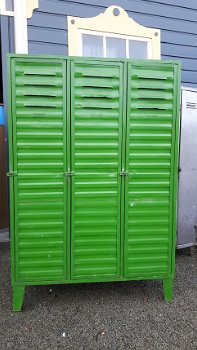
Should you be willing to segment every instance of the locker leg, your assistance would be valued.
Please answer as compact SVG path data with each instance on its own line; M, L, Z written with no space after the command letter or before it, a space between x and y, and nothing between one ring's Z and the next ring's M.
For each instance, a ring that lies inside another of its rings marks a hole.
M165 278L167 279L163 279L163 283L164 297L165 301L172 301L173 297L173 278Z
M191 246L193 247L190 247L190 256L194 256L195 252L195 246Z
M13 289L13 311L21 311L22 306L23 302L24 294L25 290L25 286L14 286Z

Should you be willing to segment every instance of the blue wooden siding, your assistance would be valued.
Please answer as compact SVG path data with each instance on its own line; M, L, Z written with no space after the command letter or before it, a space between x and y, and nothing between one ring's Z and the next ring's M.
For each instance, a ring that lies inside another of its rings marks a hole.
M39 9L35 11L32 19L28 21L29 49L29 53L38 54L52 54L67 55L68 51L67 36L67 15L86 17L90 17L95 16L102 12L110 5L118 5L124 8L133 19L145 26L153 27L161 29L161 50L163 59L178 59L182 61L182 83L190 86L197 87L197 66L196 62L197 56L197 1L195 0L106 0L40 0L40 5Z
M1 25L1 47L2 53L1 51L2 57L2 69L3 89L3 99L5 110L5 124L6 138L7 136L7 67L6 56L8 53L12 53L15 51L14 42L14 22L13 17L1 16L0 27Z

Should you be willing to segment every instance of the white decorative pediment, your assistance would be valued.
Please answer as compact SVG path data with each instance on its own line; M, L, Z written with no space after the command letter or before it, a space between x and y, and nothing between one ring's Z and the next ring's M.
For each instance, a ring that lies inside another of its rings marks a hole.
M27 17L28 19L32 17L33 13L34 10L38 8L39 8L39 0L27 0Z
M69 55L79 55L79 36L80 30L88 30L90 31L110 33L136 37L137 38L146 38L152 41L152 58L160 59L160 30L152 28L145 27L139 24L129 17L125 10L118 6L110 6L102 13L95 17L89 18L84 18L68 16L68 35Z

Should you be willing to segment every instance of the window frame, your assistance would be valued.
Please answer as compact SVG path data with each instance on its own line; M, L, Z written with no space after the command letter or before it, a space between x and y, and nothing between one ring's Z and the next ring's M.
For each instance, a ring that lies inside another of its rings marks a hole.
M2 15L9 16L14 16L14 10L13 8L13 11L10 11L6 10L6 0L1 0L1 7L0 11L1 10L0 14ZM13 7L14 7L14 3L13 2Z
M6 8L6 0L0 0L1 1L0 6L0 15L10 16L14 17L14 30L15 48L15 52L18 53L22 53L27 54L28 52L28 36L27 19L31 18L33 13L33 9L39 8L39 0L13 0L13 11L7 11Z
M110 6L102 13L95 17L87 18L76 17L70 16L67 17L68 39L68 54L71 56L81 56L82 52L82 37L81 33L85 33L94 35L100 32L103 37L103 35L111 37L124 37L130 39L146 41L150 42L148 52L148 59L160 59L161 55L160 30L153 28L145 27L139 24L129 17L125 10L118 6Z
M79 56L83 56L83 42L82 38L83 34L101 36L103 39L103 54L104 52L103 58L107 58L106 53L106 38L115 38L122 39L126 40L126 57L123 58L130 58L129 55L129 42L130 40L137 41L142 41L147 43L147 59L151 59L152 45L151 39L150 38L131 36L132 35L119 34L115 33L103 32L96 31L84 29L79 29L78 34L79 34L78 38L79 42L79 47L78 45L79 51Z
M39 0L26 0L26 18L29 19L32 17L34 9L40 8L39 7ZM16 0L13 0L13 11L10 11L6 10L6 0L0 0L0 15L10 16L14 17L15 15L15 4ZM19 2L19 0L16 1Z

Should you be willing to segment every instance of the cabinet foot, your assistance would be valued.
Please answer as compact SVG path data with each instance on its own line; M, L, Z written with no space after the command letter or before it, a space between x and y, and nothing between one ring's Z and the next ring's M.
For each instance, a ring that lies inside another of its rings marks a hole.
M173 278L165 278L167 279L163 279L163 283L164 297L165 301L172 301L173 297Z
M22 306L23 302L24 294L25 290L25 286L14 286L13 289L13 311L21 311Z

